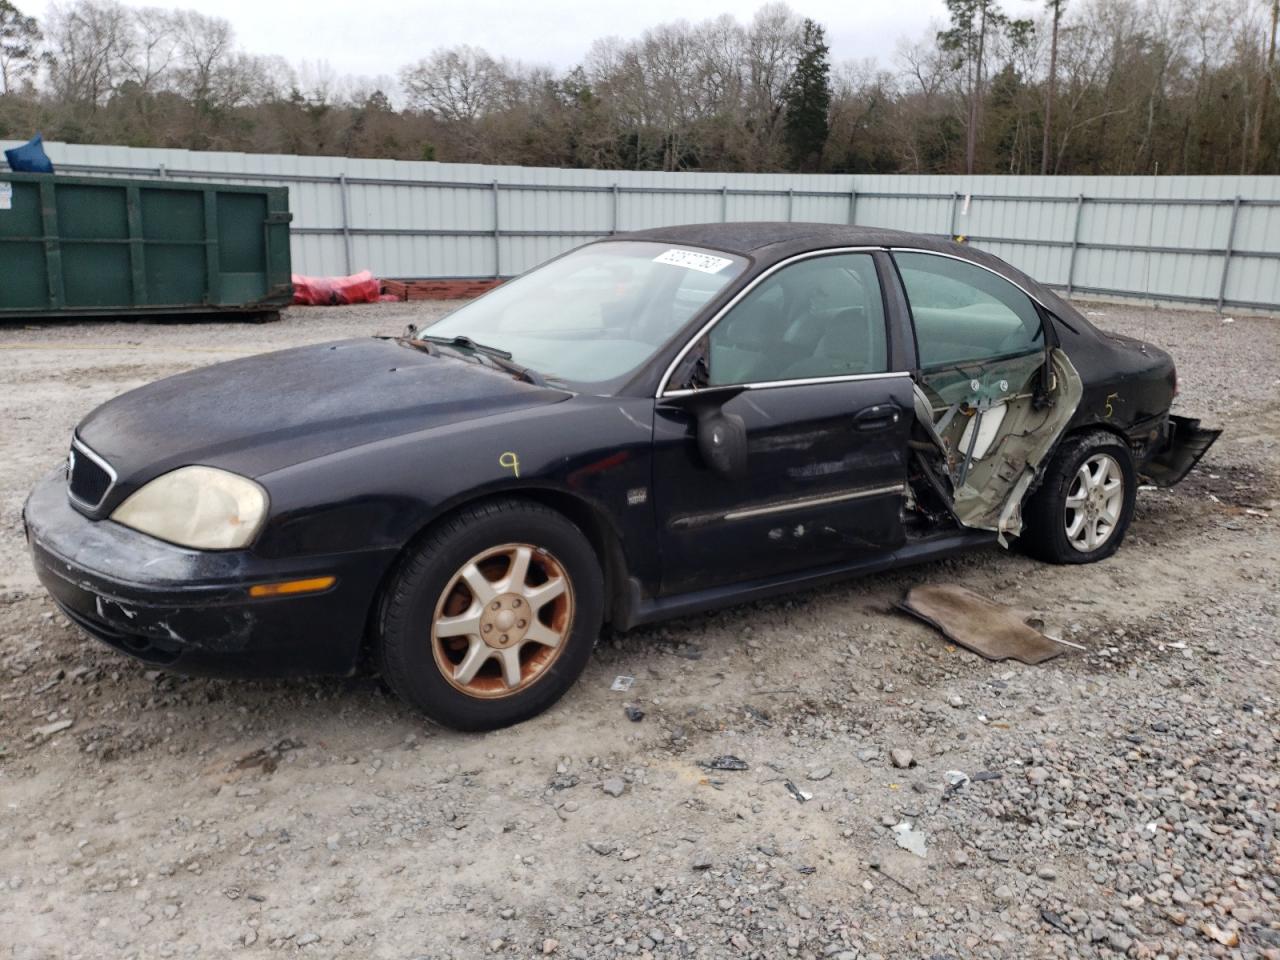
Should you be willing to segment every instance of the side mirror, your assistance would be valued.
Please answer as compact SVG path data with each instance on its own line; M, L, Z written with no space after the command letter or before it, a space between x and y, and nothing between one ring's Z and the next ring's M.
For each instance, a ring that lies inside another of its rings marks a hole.
M683 396L663 398L662 405L685 410L696 420L696 438L699 452L706 466L718 474L730 479L745 476L747 467L747 435L744 421L740 415L725 412L722 407L746 388L739 386L699 389Z

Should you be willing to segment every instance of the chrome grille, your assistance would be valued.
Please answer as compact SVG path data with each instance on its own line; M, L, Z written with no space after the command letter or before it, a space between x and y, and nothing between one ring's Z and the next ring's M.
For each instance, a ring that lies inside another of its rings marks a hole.
M72 498L88 508L96 508L101 505L116 478L114 470L105 461L76 438L72 443L68 458L67 472L70 494Z

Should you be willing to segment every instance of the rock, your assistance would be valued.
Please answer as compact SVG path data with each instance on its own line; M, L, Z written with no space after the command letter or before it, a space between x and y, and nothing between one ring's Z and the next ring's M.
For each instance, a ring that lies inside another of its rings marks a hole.
M625 862L628 862L637 859L640 855L639 851L638 851L633 848L626 848L620 855L620 859Z
M604 781L601 788L607 795L614 797L620 797L624 792L626 788L625 782L620 778L611 778Z
M1026 779L1033 785L1039 786L1045 784L1049 778L1049 772L1043 767L1037 766L1027 770Z
M543 941L542 948L543 955L549 955L555 953L559 946L559 941L552 938L548 938Z
M808 779L812 781L821 781L830 777L833 771L830 767L817 767L808 773Z
M893 767L901 769L906 769L915 765L915 760L911 751L901 748L895 748L890 751L890 757Z
M1014 899L1014 891L1007 885L1000 885L995 889L994 894L995 898L1002 901L1008 901Z
M947 697L947 704L954 709L958 709L963 708L966 704L962 697L956 694L952 694Z
M44 737L48 737L72 727L74 719L69 718L60 720L35 728L33 732L38 736Z
M298 937L295 942L299 946L306 946L320 942L321 936L313 932L308 932Z
M1048 881L1056 879L1057 875L1056 871L1051 865L1042 865L1036 869L1036 875L1039 879Z
M713 865L713 860L709 852L703 851L698 851L691 862L692 869L697 870L705 870L710 869Z

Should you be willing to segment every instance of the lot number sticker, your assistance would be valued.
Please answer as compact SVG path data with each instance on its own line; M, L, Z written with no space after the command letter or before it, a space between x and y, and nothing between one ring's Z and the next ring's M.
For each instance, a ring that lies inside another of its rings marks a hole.
M0 210L8 210L12 209L13 186L11 182L0 182Z
M714 274L731 264L732 260L699 252L676 249L671 249L656 257L655 262L681 267L709 274Z

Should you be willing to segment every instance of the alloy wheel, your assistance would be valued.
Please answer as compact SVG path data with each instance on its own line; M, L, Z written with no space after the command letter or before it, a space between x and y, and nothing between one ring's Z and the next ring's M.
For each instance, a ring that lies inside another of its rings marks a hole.
M1064 523L1067 540L1074 549L1083 553L1090 553L1105 544L1116 531L1124 504L1125 493L1123 472L1118 462L1110 454L1099 453L1090 457L1082 463L1070 485L1065 502Z
M572 584L563 566L550 552L530 544L508 543L479 553L460 567L443 591L435 609L430 637L436 664L448 682L463 693L480 698L501 698L521 692L537 681L560 655L572 628L574 605Z

